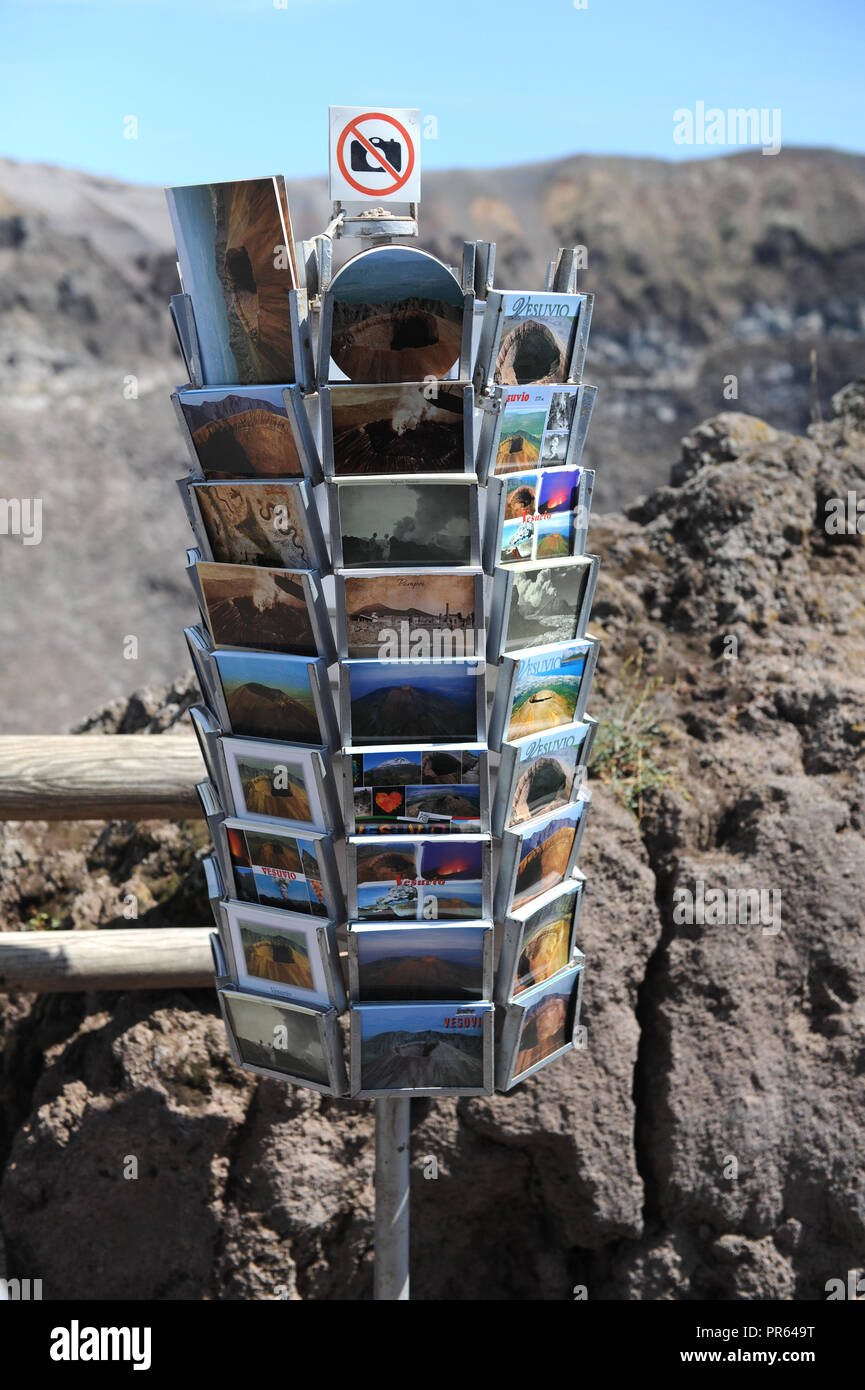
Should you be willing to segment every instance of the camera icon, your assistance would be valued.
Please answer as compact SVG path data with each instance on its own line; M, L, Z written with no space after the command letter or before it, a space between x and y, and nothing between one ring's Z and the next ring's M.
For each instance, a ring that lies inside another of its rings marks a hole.
M352 139L350 145L350 169L355 172L378 173L385 172L380 164L369 164L369 154L364 145L358 139ZM391 140L373 135L369 142L380 151L382 155L397 172L401 172L402 147L400 141L395 139Z

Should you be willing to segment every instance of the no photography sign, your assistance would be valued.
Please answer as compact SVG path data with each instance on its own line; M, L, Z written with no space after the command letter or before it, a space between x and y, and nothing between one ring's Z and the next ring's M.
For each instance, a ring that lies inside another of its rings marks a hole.
M420 111L412 109L329 107L330 135L329 187L331 200L352 203L379 202L384 199L394 199L404 204L420 201Z

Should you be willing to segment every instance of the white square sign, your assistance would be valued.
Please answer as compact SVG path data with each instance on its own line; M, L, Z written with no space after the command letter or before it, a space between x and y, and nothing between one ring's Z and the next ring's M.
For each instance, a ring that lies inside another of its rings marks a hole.
M388 200L403 203L420 202L420 110L413 109L330 107L329 188L331 200L346 203L378 204Z

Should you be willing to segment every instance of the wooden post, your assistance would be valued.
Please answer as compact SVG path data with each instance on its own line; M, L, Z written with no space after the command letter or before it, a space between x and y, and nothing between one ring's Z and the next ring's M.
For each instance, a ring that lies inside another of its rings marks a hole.
M209 942L211 927L199 928L142 928L107 930L21 932L0 934L0 992L18 991L43 993L101 990L192 988L214 988L213 967Z
M169 819L199 818L202 814L194 786L207 776L195 738L184 735L72 735L68 736L7 736L0 738L0 820Z

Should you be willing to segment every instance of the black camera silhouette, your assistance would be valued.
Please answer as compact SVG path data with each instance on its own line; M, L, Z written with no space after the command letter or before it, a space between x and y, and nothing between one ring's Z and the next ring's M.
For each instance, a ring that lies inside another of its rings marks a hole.
M359 172L385 172L380 164L369 164L369 154L364 145L358 139L352 139L350 146L350 166L352 171ZM390 140L374 136L368 142L381 151L382 155L397 172L401 172L402 147L398 139Z

